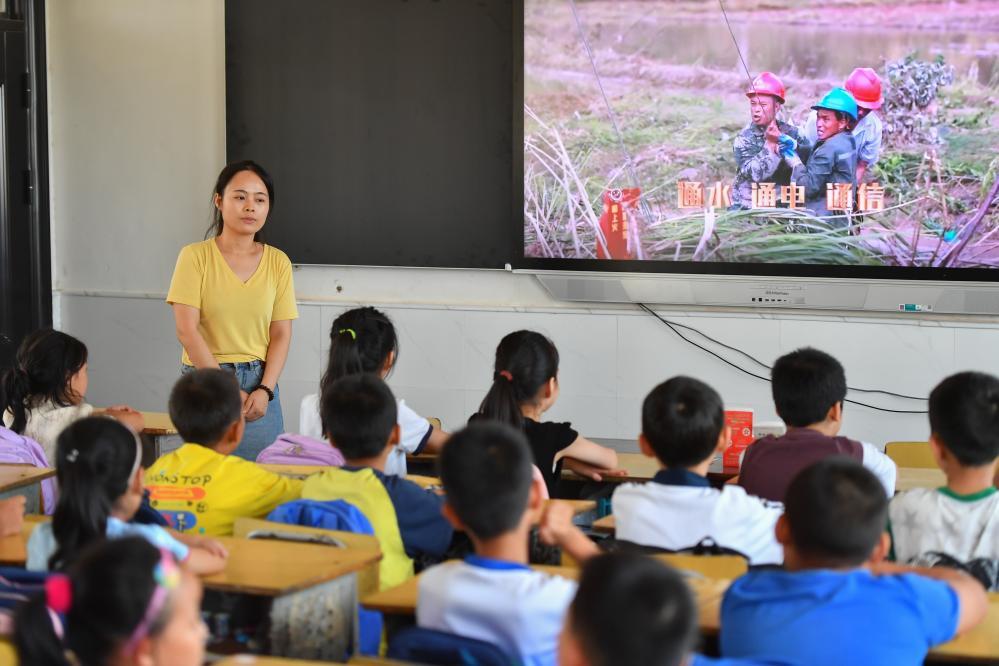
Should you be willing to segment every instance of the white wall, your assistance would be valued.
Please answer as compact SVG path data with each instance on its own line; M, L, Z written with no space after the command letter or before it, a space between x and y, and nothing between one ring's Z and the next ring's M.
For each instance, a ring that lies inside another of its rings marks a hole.
M54 287L60 326L85 340L91 351L91 402L129 402L142 409L162 411L171 384L178 374L180 352L168 307L162 302L179 247L201 238L208 221L208 201L213 180L224 161L224 65L222 0L90 0L49 4L49 73ZM297 425L297 400L316 389L324 360L329 325L336 313L355 303L372 303L387 309L401 331L401 359L390 384L423 414L441 416L447 425L459 425L476 407L490 380L493 348L503 334L524 326L544 331L554 339L562 354L562 397L550 416L572 421L581 431L594 437L634 438L642 397L656 383L678 372L697 376L718 387L728 404L754 406L760 419L774 418L767 384L741 374L683 342L654 319L631 308L600 305L590 309L553 301L531 277L493 271L304 267L294 274L302 316L295 324L292 353L281 383L287 427ZM973 368L999 372L999 331L992 320L920 319L799 313L766 314L725 311L684 311L668 315L770 362L780 354L808 343L834 353L844 362L851 385L924 395L947 373ZM849 405L845 432L873 442L926 437L925 416L888 415ZM921 404L876 396L853 396L897 409L919 409Z

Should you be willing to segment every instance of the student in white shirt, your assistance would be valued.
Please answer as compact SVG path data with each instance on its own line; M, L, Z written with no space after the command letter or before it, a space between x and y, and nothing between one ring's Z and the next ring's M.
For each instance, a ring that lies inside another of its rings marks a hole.
M650 483L621 485L615 492L612 501L618 539L674 551L690 548L708 537L721 546L743 553L752 565L779 564L782 560L781 548L775 537L774 527L783 510L783 505L748 495L742 487L727 484L719 490L710 486L706 474L712 459L726 450L730 440L729 429L725 426L722 399L715 390L698 380L679 375L659 385L645 398L642 411L642 433L638 441L644 454L658 459L663 466Z
M335 319L330 329L330 348L328 365L321 381L320 392L343 376L362 373L374 373L385 379L392 369L398 357L398 338L393 324L385 314L372 307L362 307L346 311ZM398 423L400 427L400 441L386 462L385 474L405 476L407 472L406 455L424 452L438 452L448 438L449 434L433 427L431 423L410 408L400 399L398 403ZM300 434L325 441L325 430L319 415L319 394L311 394L303 399L300 410Z
M896 495L890 503L890 529L893 539L893 551L896 561L911 563L930 553L944 554L964 563L977 559L991 560L992 579L988 586L999 589L999 524L999 492L994 485L999 455L999 378L976 372L963 372L947 378L931 392L929 400L930 439L929 444L938 465L947 477L947 485L936 489L915 489Z
M418 626L489 642L507 652L516 663L540 666L556 663L558 638L566 611L577 589L574 581L533 570L528 565L528 538L532 523L542 508L538 482L533 480L531 451L523 434L502 423L477 422L454 434L440 456L441 476L447 498L442 511L455 528L466 532L475 546L475 555L431 567L420 576L416 618ZM571 524L563 530L560 546L573 539L588 540Z

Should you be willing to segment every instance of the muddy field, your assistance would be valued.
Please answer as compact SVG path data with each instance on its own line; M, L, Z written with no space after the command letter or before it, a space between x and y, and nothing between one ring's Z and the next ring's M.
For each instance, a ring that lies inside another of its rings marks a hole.
M999 264L999 217L995 205L980 221L974 216L995 176L999 143L999 3L816 2L729 0L726 4L738 51L715 2L577 1L575 7L567 0L527 0L525 11L525 233L528 256L595 257L596 226L606 188L641 186L644 201L636 216L643 258L712 261L768 261L848 264L981 266ZM731 142L748 121L747 78L739 53L752 73L767 69L779 74L788 90L784 119L802 125L811 105L855 67L874 67L885 78L885 63L913 55L928 62L941 55L954 72L953 82L943 86L931 108L935 140L907 143L888 138L881 158L868 178L886 186L886 212L865 216L859 237L825 231L819 221L758 211L719 215L708 230L703 214L677 209L676 183L681 180L731 183L735 168Z

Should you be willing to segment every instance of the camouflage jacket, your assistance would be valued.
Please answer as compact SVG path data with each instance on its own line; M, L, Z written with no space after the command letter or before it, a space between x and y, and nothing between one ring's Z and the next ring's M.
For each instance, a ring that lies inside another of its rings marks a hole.
M779 187L790 183L791 172L778 153L772 153L765 145L765 129L750 122L736 137L733 146L737 169L731 192L733 208L743 208L748 209L752 207L752 183L774 183ZM790 136L798 142L798 153L803 161L807 160L810 153L810 143L795 126L782 121L777 121L781 132Z

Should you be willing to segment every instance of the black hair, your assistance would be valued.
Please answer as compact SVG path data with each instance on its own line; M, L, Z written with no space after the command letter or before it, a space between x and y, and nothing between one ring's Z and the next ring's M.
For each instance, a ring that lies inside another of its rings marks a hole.
M519 330L506 335L497 346L492 385L479 407L479 413L488 418L522 429L524 420L521 409L522 405L534 403L541 388L551 379L557 377L559 365L559 354L551 340L539 333L527 330Z
M183 374L173 387L169 398L168 409L171 420L184 441L210 447L219 442L229 428L241 418L242 406L239 384L232 373L219 369L204 368Z
M710 457L716 448L724 426L724 412L722 400L718 393L704 382L685 376L679 376L670 379L654 388L644 400L642 408L642 431L660 462L669 467L690 467L698 464Z
M0 372L0 414L8 410L13 414L11 429L19 433L23 433L30 409L43 401L50 401L60 406L68 406L82 400L83 396L72 395L70 380L87 364L88 354L86 346L77 338L53 329L40 329L26 336L16 353L15 365Z
M99 542L89 547L68 571L71 589L71 605L66 614L64 635L61 640L56 634L46 604L46 595L42 593L22 603L16 610L14 640L20 663L33 666L99 666L109 663L117 650L126 642L142 620L157 585L154 572L161 557L160 550L141 537L129 537ZM169 605L150 626L149 636L155 637L163 630L170 616Z
M816 349L806 347L796 350L777 359L771 371L772 394L778 416L790 427L805 427L824 421L830 409L845 399L847 392L845 372L842 365L832 356Z
M802 555L823 566L834 567L857 566L869 558L885 529L888 517L888 500L884 487L877 477L860 463L848 457L834 456L820 461L802 470L790 483L785 496L785 515L793 544Z
M49 561L49 568L53 570L64 568L76 557L85 545L105 538L107 521L115 503L128 489L140 450L136 435L120 422L104 417L89 417L74 422L62 431L57 440L55 465L60 497L53 513L52 530L57 546Z
M503 423L483 421L473 423L453 434L439 456L439 470L448 503L470 533L480 539L489 539L510 531L520 523L528 504L530 490L533 480L533 457L524 433Z
M397 403L387 384L375 374L363 373L344 377L335 381L322 392L320 406L320 413L323 430L345 457L350 460L375 457L384 450L397 422Z
M212 222L205 234L205 240L211 237L217 237L221 235L224 227L224 223L220 207L216 205L216 197L223 197L225 189L233 178L240 172L249 171L257 175L262 181L268 193L269 207L269 213L273 211L275 200L275 192L272 179L266 170L259 164L251 160L243 160L227 164L220 172L213 190L212 201ZM254 237L254 241L262 241L263 237L262 231L258 231Z
M693 648L697 635L697 611L692 594L680 574L665 564L650 557L634 553L616 552L597 556L587 561L582 569L577 593L569 609L567 621L570 630L585 652L591 666L680 666Z
M992 463L999 455L999 379L991 375L978 372L963 372L948 377L935 387L929 396L929 418L931 430L942 446L952 453L961 465L975 467Z
M320 394L324 392L329 385L341 378L349 375L363 373L380 374L390 356L398 358L399 343L395 329L389 318L382 312L369 306L351 309L342 313L333 321L329 335L330 339L330 347L327 367L320 381Z

